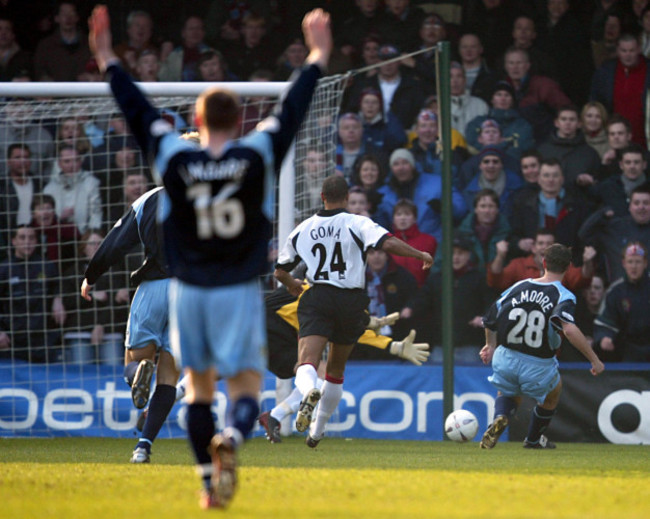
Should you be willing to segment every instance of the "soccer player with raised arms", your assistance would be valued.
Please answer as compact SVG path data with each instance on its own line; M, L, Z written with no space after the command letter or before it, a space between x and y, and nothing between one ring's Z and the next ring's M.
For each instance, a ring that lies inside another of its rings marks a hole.
M301 260L307 265L306 278L311 286L300 299L298 306L299 335L298 356L295 384L303 396L296 420L296 429L302 433L312 424L305 443L314 449L323 437L325 426L341 399L345 365L357 339L363 334L367 320L364 314L368 304L366 285L366 255L369 248L381 249L392 254L420 259L423 263L423 269L430 269L433 260L429 253L417 250L393 236L385 229L364 216L347 213L348 185L342 176L329 176L323 183L321 196L325 208L301 223L292 231L279 255L274 275L297 298L303 291L303 280L295 278L290 273ZM327 360L326 375L321 391L318 387L317 367L329 340L331 344ZM320 400L316 420L312 423L314 409Z
M568 247L560 244L554 244L545 249L543 262L544 274L541 278L521 280L506 290L490 308L483 320L485 328L486 342L479 355L485 364L492 364L493 373L488 379L498 390L494 413L495 418L484 434L480 443L481 448L492 449L505 429L524 395L534 398L538 404L533 410L524 447L532 449L552 449L556 446L542 434L550 423L559 402L562 387L556 352L561 344L561 334L591 362L591 373L595 376L604 371L604 365L598 358L574 320L576 297L562 285L562 278L570 265L572 253Z
M259 394L266 365L264 307L259 277L266 269L268 242L271 234L272 198L276 172L306 113L318 80L326 66L333 46L328 14L318 9L307 14L302 22L305 40L310 51L305 66L276 113L241 140L235 140L241 124L239 101L234 92L215 88L207 90L196 101L196 115L201 146L182 139L143 95L122 67L112 48L109 16L105 6L96 6L90 20L90 45L101 70L107 73L113 94L144 154L150 161L158 181L162 181L170 200L169 210L162 217L164 246L170 273L170 340L174 354L189 374L187 423L189 439L203 483L200 505L204 508L226 507L232 499L237 485L236 452L253 428L259 411ZM222 433L215 435L211 407L217 374L226 380L229 402L227 424Z

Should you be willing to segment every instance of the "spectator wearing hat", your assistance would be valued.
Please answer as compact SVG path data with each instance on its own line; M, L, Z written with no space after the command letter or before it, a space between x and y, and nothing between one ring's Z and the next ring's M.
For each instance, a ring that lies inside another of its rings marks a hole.
M354 111L360 100L362 92L369 87L381 93L382 105L385 117L391 112L395 115L404 129L411 127L426 98L425 91L420 80L415 78L412 74L402 74L399 61L390 61L400 56L400 52L397 47L391 44L386 44L379 47L378 56L381 61L390 60L380 65L377 74L363 79L355 83L349 95L349 101L345 103L346 111Z
M482 316L489 305L493 295L486 284L484 271L477 270L473 254L474 246L471 238L462 233L454 233L452 262L453 276L452 286L453 294L453 308L452 312L453 328L454 362L471 363L479 362L480 345L484 342L484 330L482 326ZM432 270L423 285L413 298L409 306L402 310L401 316L413 318L416 323L419 338L427 341L434 346L432 358L437 362L442 361L442 311L442 272Z
M469 121L465 130L465 136L469 146L479 150L482 145L480 142L482 125L488 119L498 123L501 133L501 142L499 148L512 157L519 160L523 151L533 148L535 144L532 127L520 114L515 105L515 94L513 86L505 81L499 81L494 88L491 100L491 106L486 114L481 114Z
M378 24L377 30L382 40L388 42L392 42L399 48L406 52L410 52L417 49L419 44L418 37L421 22L425 16L423 11L420 8L413 6L411 0L385 0L386 8L385 16L382 17Z
M477 154L467 160L461 165L457 179L459 188L462 190L479 172L480 161L479 154L481 150L488 148L502 150L506 144L503 140L500 126L495 120L487 118L483 121L478 131L478 150L470 146L470 150ZM510 155L502 152L502 160L506 169L519 173L519 161Z
M414 128L414 137L409 148L415 159L416 167L421 173L430 174L442 174L442 167L438 147L438 139L439 135L438 120L436 113L428 109L422 109L418 115ZM464 140L460 134L454 129L452 129L452 152L451 156L452 166L452 173L455 179L461 164L468 158L468 152L464 145ZM459 141L463 141L462 145L458 144L454 147L454 133L458 136Z
M488 188L493 190L499 197L499 203L501 211L506 217L510 217L513 197L515 192L523 186L523 181L520 176L516 172L504 168L503 153L500 149L493 147L486 147L479 154L479 171L475 176L463 190L463 195L465 199L467 206L472 206L475 195L481 190Z
M438 242L442 236L440 210L440 201L442 193L442 176L421 174L417 171L412 153L408 150L401 148L394 151L390 157L390 162L391 175L387 183L377 190L383 197L375 216L376 222L387 228L391 227L393 209L398 200L404 198L409 199L416 205L418 214L417 223L420 230L435 237ZM454 221L458 221L466 214L466 206L462 194L452 187L452 208Z
M478 97L473 96L468 93L466 89L466 85L465 72L461 64L457 62L452 62L450 68L451 117L451 126L457 130L467 139L466 130L467 124L475 118L487 115L489 108L486 102Z
M415 248L419 250L427 252L433 257L436 255L437 243L436 239L431 235L421 232L417 224L417 207L411 200L405 199L398 200L393 209L392 226L393 235ZM423 285L428 275L428 271L422 269L422 261L413 258L391 255L394 262L409 271L417 281L418 288Z
M370 86L361 93L359 107L360 109L359 114L363 127L363 144L365 148L373 150L382 150L384 155L387 156L398 147L403 146L406 141L406 135L402 126L398 118L390 111L386 116L383 107L383 102L381 93Z
M631 242L624 247L622 255L623 276L612 283L606 293L598 315L594 321L594 347L601 359L608 361L641 362L650 362L650 321L648 317L650 310L650 278L648 274L648 247L640 242Z
M564 174L566 190L577 195L585 196L587 187L593 184L600 166L600 156L586 141L580 127L579 109L571 104L558 109L554 121L555 128L548 139L537 148L544 159L557 159L560 163Z
M505 75L504 79L514 87L516 104L522 116L530 123L533 128L535 140L538 142L546 138L552 127L553 112L563 106L569 105L571 102L558 83L549 77L531 73L531 64L527 50L510 47L505 53L504 62Z

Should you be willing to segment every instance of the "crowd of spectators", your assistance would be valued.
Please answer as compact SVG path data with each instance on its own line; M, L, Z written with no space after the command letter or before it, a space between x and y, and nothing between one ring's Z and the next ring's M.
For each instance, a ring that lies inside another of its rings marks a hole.
M650 0L478 0L474 1L378 0L236 0L190 1L177 5L149 1L125 2L108 1L115 23L116 53L138 81L285 81L302 62L307 50L299 35L301 15L316 6L331 11L336 45L329 73L361 69L348 83L338 118L314 140L336 133L335 170L350 183L350 211L369 216L403 239L439 254L428 278L416 266L376 253L369 260L368 283L372 313L399 311L405 321L398 328L416 327L422 339L440 345L440 265L442 170L434 45L443 40L451 42L452 62L450 71L454 239L454 330L461 362L470 358L481 339L479 318L486 304L511 282L541 274L544 248L555 241L572 246L575 264L564 283L578 295L579 316L596 350L611 360L650 361L650 341L636 328L630 307L615 299L635 297L634 312L650 313L650 300L645 296L650 228L647 94L650 83ZM26 348L23 335L32 327L89 331L95 344L110 327L128 301L128 278L111 278L111 287L98 292L106 297L89 309L69 293L97 242L131 202L150 187L151 178L121 116L95 121L81 110L57 121L35 121L28 101L7 99L0 127L0 249L6 253L0 270L0 355L40 361L55 338L43 335L35 348ZM92 6L70 1L0 2L0 81L103 81L88 49L84 22ZM329 159L322 148L303 143L300 176L310 212L320 207L320 184ZM180 130L192 128L191 108L165 109L162 115ZM26 322L23 310L11 307L20 287L28 302L33 296L35 321ZM261 103L247 108L259 120L270 108ZM572 353L562 352L560 359L574 360Z

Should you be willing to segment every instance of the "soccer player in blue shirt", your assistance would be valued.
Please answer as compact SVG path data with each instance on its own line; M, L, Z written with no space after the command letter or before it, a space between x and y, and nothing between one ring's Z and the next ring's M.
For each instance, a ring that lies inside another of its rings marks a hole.
M520 402L522 394L533 398L538 402L532 414L524 447L535 449L551 449L556 447L542 434L549 425L559 401L562 385L555 352L561 346L561 334L591 362L591 374L598 376L605 368L574 321L575 296L562 285L562 279L571 262L572 253L570 249L560 244L553 244L545 250L543 264L545 270L542 278L521 280L505 291L490 308L484 319L486 343L479 355L485 364L492 363L493 373L488 379L498 390L494 413L495 419L484 434L480 443L481 448L490 449L494 447Z
M170 209L162 217L165 252L172 278L170 284L170 338L173 351L189 374L187 423L189 439L204 484L200 504L204 508L227 507L236 489L236 450L253 429L259 410L258 399L265 365L265 342L264 306L259 277L267 269L267 248L271 233L272 197L275 174L308 109L313 93L327 63L333 46L328 14L318 9L307 14L302 22L305 40L310 52L304 68L282 103L281 109L243 139L235 141L240 125L239 100L233 92L217 88L209 89L197 99L196 110L201 147L182 139L147 100L121 66L112 48L109 16L105 6L98 6L93 11L90 21L90 45L101 70L107 72L113 94L144 154L150 160L170 199ZM211 409L216 375L226 379L230 402L227 427L215 436Z

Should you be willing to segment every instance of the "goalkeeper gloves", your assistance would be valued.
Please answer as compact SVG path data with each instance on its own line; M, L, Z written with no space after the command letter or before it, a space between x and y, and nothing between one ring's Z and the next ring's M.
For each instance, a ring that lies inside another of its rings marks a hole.
M397 311L386 316L378 318L374 316L370 316L370 321L366 328L371 330L378 334L382 327L386 326L386 325L390 326L394 325L399 318L399 314Z
M428 343L414 343L416 335L415 330L411 330L407 337L406 337L401 341L392 341L389 348L390 353L399 357L405 359L418 366L419 366L428 359L430 355Z

